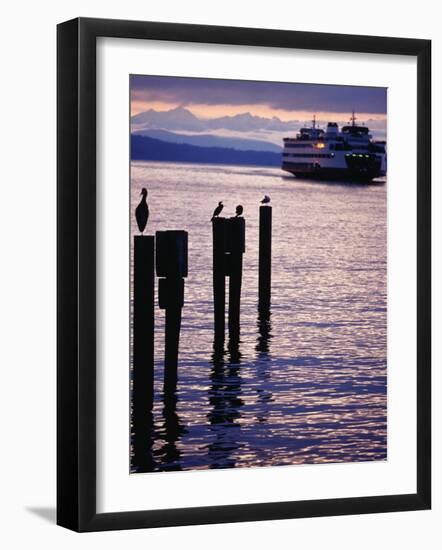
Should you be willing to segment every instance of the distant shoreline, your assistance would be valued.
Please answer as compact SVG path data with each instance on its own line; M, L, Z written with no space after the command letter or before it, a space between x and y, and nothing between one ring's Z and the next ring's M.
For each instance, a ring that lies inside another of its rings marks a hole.
M230 162L231 163L225 162L222 163L218 162L199 162L195 161L173 160L160 160L138 159L131 159L130 162L134 164L142 163L165 164L189 165L212 166L222 166L260 168L276 169L280 169L281 173L281 177L292 179L295 177L281 170L279 166L275 166L258 164L241 164Z
M205 147L179 143L166 142L158 139L131 134L131 161L148 161L224 165L268 167L281 167L281 154L274 152L248 150L244 151L231 148L215 147Z

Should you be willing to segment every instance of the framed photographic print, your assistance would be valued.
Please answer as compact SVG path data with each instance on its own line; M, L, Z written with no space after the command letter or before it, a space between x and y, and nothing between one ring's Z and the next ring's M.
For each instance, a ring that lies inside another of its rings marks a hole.
M58 524L77 531L91 531L429 509L431 501L430 466L430 41L424 40L79 18L58 25Z

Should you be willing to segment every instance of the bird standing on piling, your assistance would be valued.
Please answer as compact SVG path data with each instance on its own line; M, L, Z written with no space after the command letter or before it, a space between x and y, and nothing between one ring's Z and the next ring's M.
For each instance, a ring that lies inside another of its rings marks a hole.
M139 230L143 235L149 216L149 209L146 201L148 193L144 187L141 192L142 197L140 202L135 210L135 215Z
M238 217L242 215L243 211L243 207L242 205L238 205L236 208L236 217Z
M212 216L211 221L213 221L215 217L218 217L221 212L222 211L224 206L222 202L223 201L219 201L218 205L215 209Z
M264 195L264 198L260 201L262 205L263 204L269 204L271 200L271 199L268 195Z

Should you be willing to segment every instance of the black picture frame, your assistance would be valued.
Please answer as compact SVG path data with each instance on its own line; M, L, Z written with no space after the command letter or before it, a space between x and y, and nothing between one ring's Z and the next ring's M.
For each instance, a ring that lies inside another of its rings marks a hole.
M148 22L80 18L58 24L57 35L58 56L57 99L58 216L57 311L58 318L57 357L57 524L78 532L311 517L430 509L431 504L431 382L430 375L431 347L431 261L430 257L431 197L431 41L427 40L210 26ZM107 37L253 46L414 56L417 60L417 360L417 450L416 493L366 497L201 507L109 513L96 513L96 261L96 42L97 37Z

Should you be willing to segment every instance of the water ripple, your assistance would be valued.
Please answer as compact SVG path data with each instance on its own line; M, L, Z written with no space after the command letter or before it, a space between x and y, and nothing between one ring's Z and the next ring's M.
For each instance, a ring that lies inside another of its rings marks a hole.
M351 186L314 183L282 177L279 170L152 163L135 163L132 169L132 205L137 203L141 187L148 187L150 208L149 233L161 229L186 229L189 233L189 275L186 280L181 339L178 390L173 398L163 399L164 312L156 309L155 398L153 410L149 412L141 453L132 451L132 472L159 471L381 460L387 457L386 272L386 186ZM229 350L213 351L213 330L210 215L218 200L225 200L227 215L233 215L235 204L242 204L247 222L247 248L244 260L240 345ZM258 199L265 193L271 194L273 207L273 236L272 303L270 312L258 313L257 293Z

